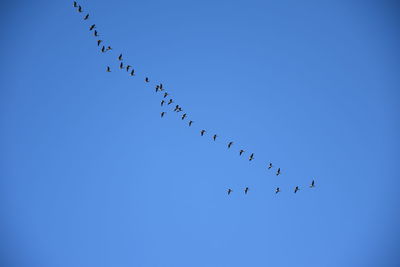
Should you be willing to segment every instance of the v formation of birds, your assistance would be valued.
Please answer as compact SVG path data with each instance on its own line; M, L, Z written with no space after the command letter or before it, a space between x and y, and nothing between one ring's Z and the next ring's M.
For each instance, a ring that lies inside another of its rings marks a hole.
M155 93L163 92L163 98L160 104L162 106L169 106L174 103L174 99L167 97L171 95L165 90L165 89L162 83L158 83L155 87ZM124 70L131 76L135 76L135 70L131 65L125 64L124 65L122 53L118 55L117 59L119 63L119 69ZM102 53L105 53L113 49L110 45L103 45L104 41L100 39L97 40L97 45ZM181 120L184 120L189 116L185 113L180 105L177 104L172 106L174 107L173 112L178 113L182 111ZM96 24L91 24L88 31L93 32L94 38L99 36L97 29ZM84 8L75 1L74 0L73 5L77 12L82 13ZM229 141L226 148L230 149L234 145L234 141ZM249 162L255 159L254 154L255 153L251 153L248 158ZM275 166L271 163L267 163L267 170L270 170ZM275 175L277 176L281 175L281 169L277 167ZM292 192L296 193L300 190L300 186L295 186ZM150 83L150 77L144 77L144 81L146 84ZM279 193L282 191L280 187L275 187L275 194ZM206 135L207 131L203 129L200 131L200 135L202 136ZM240 148L238 155L242 156L246 151ZM315 180L312 180L311 185L310 183L309 188L315 188ZM160 113L161 118L165 117L167 113L165 110ZM187 119L189 128L194 122L193 120ZM244 194L248 194L249 190L249 187L243 188ZM83 18L85 21L89 19L89 13L86 13ZM227 194L230 195L234 190L230 188L227 189ZM107 65L106 72L112 72L111 67ZM216 133L212 137L213 141L217 140L218 136Z

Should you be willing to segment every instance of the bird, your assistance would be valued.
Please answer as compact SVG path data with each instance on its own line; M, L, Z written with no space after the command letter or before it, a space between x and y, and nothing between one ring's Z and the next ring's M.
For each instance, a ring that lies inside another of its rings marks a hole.
M149 78L147 77L145 77L145 82L149 83L147 82L149 82Z
M112 48L113 47L109 46L107 47L107 51L110 50L112 50Z
M169 105L173 103L173 99L170 99L168 103L167 104Z
M185 112L182 116L182 120L184 120L186 118L187 114Z
M213 138L214 142L215 140L216 142L217 134L214 134Z
M276 194L280 192L280 188L278 186L275 191Z
M161 82L159 86L160 90L163 90L163 86Z
M122 58L122 54L120 54L118 58L118 60L120 60L121 62Z
M229 188L227 191L228 195L230 195L233 190Z
M111 70L109 66L107 66L107 72L111 72Z
M269 163L268 168L269 169L271 169L273 167L272 163Z
M126 67L126 71L129 72L129 69L133 66L127 65Z
M254 159L254 153L252 153L249 158L249 162L250 161Z
M97 43L98 46L100 46L100 44L102 41L103 40L98 40Z
M246 195L249 189L247 186L244 191L245 193Z
M157 93L159 89L159 85L156 85L155 89L156 91Z
M161 112L161 117L163 117L164 116L166 112Z
M232 141L228 143L228 149L232 146L233 142Z
M96 28L96 25L94 24L90 26L89 30L91 31Z
M174 111L178 111L179 109L179 105L176 105Z
M164 98L166 98L169 94L166 92L164 94Z
M279 167L276 174L277 176L280 175L281 172Z
M192 126L193 121L190 120L188 124L190 128L191 124Z
M163 106L165 102L163 99L161 102L161 106Z
M241 156L245 151L244 150L240 150L239 153Z
M133 68L130 74L132 76L136 75L134 74L134 70Z
M179 107L177 111L178 112L179 112L183 111L181 107Z
M102 46L101 52L103 52L104 54L105 50L105 46Z
M315 186L315 181L313 179L310 186L310 188L314 188Z
M120 69L123 69L123 62L121 62L120 65Z
M296 192L300 190L298 186L296 186L294 190L294 193L298 193Z
M89 18L89 14L87 14L84 18L84 20L87 20Z
M78 6L76 1L73 2L73 7L77 8L76 7Z
M79 4L78 11L78 12L82 12L82 8Z
M206 131L205 130L201 130L200 132L202 137Z
M95 37L99 36L97 30L94 30L94 35Z

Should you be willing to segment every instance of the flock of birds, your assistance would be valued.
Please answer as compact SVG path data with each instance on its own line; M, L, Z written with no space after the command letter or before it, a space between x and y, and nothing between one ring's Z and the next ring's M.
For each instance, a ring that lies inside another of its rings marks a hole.
M170 95L165 89L162 83L160 83L155 85L155 93L162 92L163 98L160 103L161 107L169 106L174 103L175 103L173 99L169 97ZM119 69L124 70L131 76L135 76L135 70L132 65L124 64L123 59L123 55L119 54L117 58L119 65ZM98 47L102 47L100 49L101 53L105 53L114 49L109 45L105 45L103 40L98 38L96 42ZM180 105L176 104L173 111L177 113L182 112L181 120L184 120L189 116L185 113ZM99 37L96 24L91 24L88 31L93 32L94 37ZM74 0L73 6L79 13L83 13L83 8ZM226 148L230 149L234 143L233 141L229 141ZM251 153L247 160L251 161L254 160L254 153ZM267 169L269 170L274 167L272 163L267 163ZM188 121L188 125L190 128L195 121L187 119ZM203 137L206 133L206 130L202 129L199 134ZM278 176L281 174L281 169L277 168L275 175ZM309 187L311 188L315 188L315 182L313 179ZM150 80L149 77L144 77L144 82L149 84ZM300 190L299 186L295 186L293 192L296 193ZM160 114L161 118L165 116L167 112L163 110ZM241 149L239 151L239 156L242 156L245 152L245 150ZM280 187L276 187L275 192L276 194L282 191L281 190ZM219 135L215 134L211 137L215 142L218 136ZM234 191L230 188L227 189L227 194L229 195ZM87 13L83 18L85 21L89 19L89 14ZM112 71L110 66L106 66L106 72L110 72ZM245 187L244 192L246 195L248 192L250 187Z

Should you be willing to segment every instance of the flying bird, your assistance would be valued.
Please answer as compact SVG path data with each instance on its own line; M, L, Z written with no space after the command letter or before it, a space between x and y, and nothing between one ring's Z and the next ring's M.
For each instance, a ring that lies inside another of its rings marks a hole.
M206 131L205 130L201 130L200 134L201 132L201 136L203 136Z
M174 110L174 111L178 111L179 109L179 105L176 105L175 109Z
M280 188L278 186L275 191L276 194L280 192Z
M310 188L314 188L315 186L315 181L313 179L310 186Z
M254 153L252 153L249 158L249 162L250 161L254 159Z
M161 102L161 106L163 106L165 102L163 99Z
M94 36L97 37L99 36L97 30L94 30Z
M136 75L134 74L134 70L133 68L130 74L132 76Z
M240 150L239 153L241 156L245 151L244 150Z
M160 90L163 90L163 84L161 82L159 86Z
M78 11L78 12L82 12L82 8L79 4Z
M192 125L193 121L190 120L189 123L189 127Z
M105 46L102 46L101 52L103 52L104 54L105 50Z
M111 70L109 66L107 66L107 72L111 72Z
M164 98L166 98L169 94L166 92L164 94Z
M186 118L187 114L185 112L182 116L182 120L184 120Z
M276 174L277 176L280 175L281 172L279 167Z
M89 18L89 14L87 14L84 18L84 20L87 20Z
M122 54L120 54L118 58L118 60L120 60L121 62L122 58Z
M145 82L149 83L147 82L149 82L149 78L147 77L145 77ZM122 55L121 54L121 56L122 56Z
M107 51L110 50L112 50L112 48L113 47L109 46L107 47Z
M273 167L272 163L269 163L268 168L269 169L271 169Z
M167 104L169 105L173 103L173 99L170 99L168 103Z
M76 1L73 2L73 7L77 8L76 7L78 6Z
M159 85L156 85L155 89L157 93L159 90Z
M120 69L123 69L123 62L121 62L120 65Z
M161 117L163 117L164 116L166 112L161 112Z
M216 141L217 135L215 134L214 133L213 140Z
M300 190L298 186L296 186L294 190L294 193L298 193L296 192Z
M98 46L100 46L100 44L102 41L103 40L98 40L97 43Z
M232 146L233 142L232 141L228 143L228 149Z
M247 186L244 191L245 193L246 195L249 189Z
M227 192L229 196L233 190L232 189L228 189Z
M89 30L91 31L96 28L96 25L94 24L90 26Z
M127 65L126 67L126 71L129 72L129 69L133 66Z
M177 112L181 112L182 110L182 108L180 106L177 111Z

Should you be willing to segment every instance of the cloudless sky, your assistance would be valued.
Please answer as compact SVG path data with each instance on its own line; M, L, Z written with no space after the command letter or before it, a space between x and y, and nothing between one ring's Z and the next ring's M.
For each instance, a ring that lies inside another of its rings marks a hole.
M399 5L394 1L256 1L160 1L82 1L83 13L78 13L70 1L19 1L2 2L1 16L0 85L0 266L17 267L87 267L91 266L146 267L298 266L313 267L400 266L399 161L400 36ZM189 116L183 121L170 109L159 107L163 94L155 92L154 85L160 82ZM92 23L96 24L101 40L114 48L111 52L101 53L89 28ZM136 77L118 69L118 53L123 53L124 63L134 66ZM313 178L317 182L314 189L307 187ZM275 176L276 167L282 168L282 176ZM268 162L274 163L274 170L267 171ZM232 148L227 150L227 141L234 141ZM82 21L87 11L90 15L89 21ZM255 159L249 163L248 157L253 151ZM210 137L215 133L219 135L215 143ZM195 123L189 129L187 120L192 119ZM199 136L201 128L207 131L204 137ZM232 187L233 193L229 197L225 191ZM298 184L300 191L294 195L293 190ZM282 191L278 195L274 191L278 185ZM144 76L150 77L150 83L144 83ZM106 66L111 66L112 73L106 73ZM239 149L247 151L240 158ZM159 113L168 111L162 120ZM246 196L242 190L251 188Z

